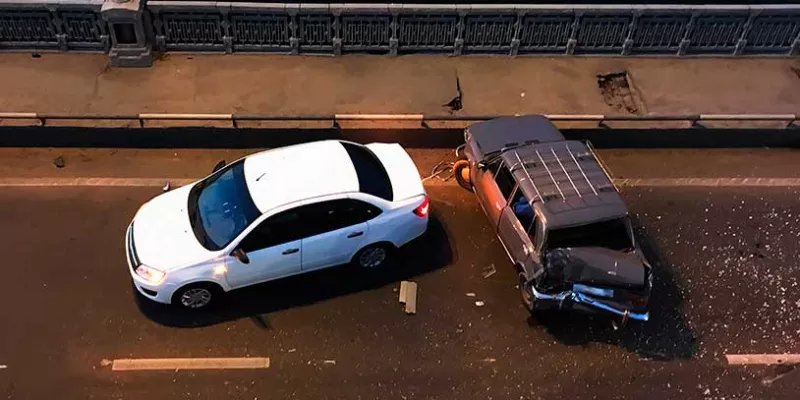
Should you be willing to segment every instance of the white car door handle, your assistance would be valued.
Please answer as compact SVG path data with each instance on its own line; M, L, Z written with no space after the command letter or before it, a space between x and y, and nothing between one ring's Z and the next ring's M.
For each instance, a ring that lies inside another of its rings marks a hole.
M288 249L282 252L283 255L287 255L291 254L296 253L300 250L296 248L291 248L293 249Z
M354 238L363 235L363 232L361 231L357 231L359 232L353 232L347 235L347 238Z

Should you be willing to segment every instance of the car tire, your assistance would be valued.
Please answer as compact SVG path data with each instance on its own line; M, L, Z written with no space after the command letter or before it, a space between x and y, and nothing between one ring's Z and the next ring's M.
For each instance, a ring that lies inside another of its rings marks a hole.
M219 298L224 293L218 285L211 283L196 283L183 286L175 292L172 297L172 304L183 309L194 310L206 309L210 306L219 302Z
M373 244L363 248L356 253L352 260L352 264L357 267L370 269L377 268L385 265L389 262L391 248L387 245L383 244Z
M461 158L454 163L452 168L454 176L459 185L466 190L471 191L473 190L473 188L469 174L469 167L470 169L469 161L465 158Z
M518 278L518 286L523 306L531 313L534 313L536 301L532 293L529 288L528 281L524 273L519 273Z

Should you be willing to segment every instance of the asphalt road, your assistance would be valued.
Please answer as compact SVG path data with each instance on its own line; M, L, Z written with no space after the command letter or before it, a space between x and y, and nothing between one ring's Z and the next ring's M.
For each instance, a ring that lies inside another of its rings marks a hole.
M472 196L451 183L429 185L434 217L428 234L399 253L394 266L368 273L340 268L256 286L232 295L226 304L208 312L188 314L140 300L132 290L124 259L123 240L125 226L140 204L158 193L158 188L4 188L0 193L4 285L0 298L0 399L340 399L504 399L613 398L714 399L796 399L800 389L797 370L769 384L763 382L787 371L779 368L727 366L725 353L800 353L800 244L800 188L625 188L622 193L642 226L637 231L658 265L651 321L615 330L607 320L565 315L530 316L521 308L513 271ZM127 358L200 357L247 357L270 357L271 367L263 370L112 372L104 360ZM419 282L417 315L408 316L401 310L397 290L403 278ZM486 280L481 273L492 265L498 271Z

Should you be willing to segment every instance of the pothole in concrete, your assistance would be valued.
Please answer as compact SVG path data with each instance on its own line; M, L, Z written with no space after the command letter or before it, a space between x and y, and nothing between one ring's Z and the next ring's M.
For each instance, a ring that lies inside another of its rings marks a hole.
M597 74L597 83L606 104L618 111L624 111L631 114L645 114L646 112L644 104L635 88L627 71L617 72L602 74Z
M799 80L800 78L800 66L790 66L790 68L798 78Z

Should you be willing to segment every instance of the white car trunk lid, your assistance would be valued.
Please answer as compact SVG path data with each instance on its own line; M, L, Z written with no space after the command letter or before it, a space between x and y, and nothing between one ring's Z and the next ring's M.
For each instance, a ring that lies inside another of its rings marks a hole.
M373 152L382 163L389 177L392 186L393 196L393 201L402 201L417 196L425 194L425 192L418 169L409 154L398 144L394 143L390 144L384 143L373 143L365 146Z

